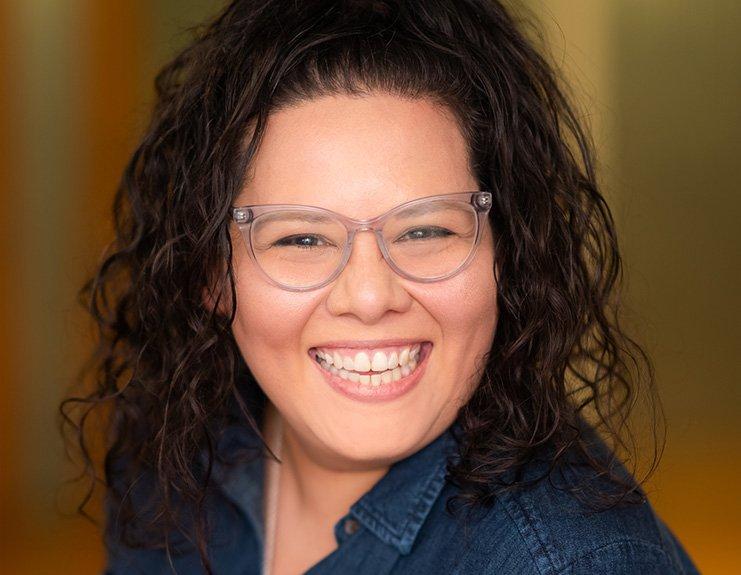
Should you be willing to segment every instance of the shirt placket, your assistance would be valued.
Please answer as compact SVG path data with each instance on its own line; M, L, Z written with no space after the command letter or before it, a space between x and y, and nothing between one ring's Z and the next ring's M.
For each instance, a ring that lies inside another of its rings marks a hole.
M334 533L339 547L329 555L310 568L305 575L327 575L339 573L348 573L354 575L387 575L391 573L394 566L399 559L400 554L396 548L381 541L358 521L359 520L349 513L335 524Z

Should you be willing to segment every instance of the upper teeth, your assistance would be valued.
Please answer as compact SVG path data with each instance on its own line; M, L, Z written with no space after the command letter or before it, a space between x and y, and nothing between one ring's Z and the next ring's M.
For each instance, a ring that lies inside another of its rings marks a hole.
M420 350L421 344L399 348L388 352L373 350L369 352L363 351L358 352L351 356L334 350L327 350L317 349L316 354L328 364L337 368L351 371L364 372L371 371L380 372L393 369L399 366L404 366L418 359Z

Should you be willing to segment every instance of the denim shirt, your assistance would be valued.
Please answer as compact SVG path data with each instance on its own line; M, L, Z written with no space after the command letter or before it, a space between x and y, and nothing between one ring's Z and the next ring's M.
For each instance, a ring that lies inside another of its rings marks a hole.
M677 540L652 510L648 502L595 513L584 508L572 495L545 479L528 488L498 495L492 507L483 509L465 524L446 512L445 501L457 490L446 478L446 461L456 457L456 443L450 428L434 441L392 467L370 490L360 497L334 526L337 548L306 571L310 575L339 574L365 575L494 574L584 575L619 574L692 574L698 572ZM250 463L215 469L221 497L214 499L208 510L215 530L209 541L209 556L216 575L259 575L261 571L264 529L262 500L264 459L259 457ZM173 572L164 551L127 548L115 541L110 541L106 574L164 574ZM203 573L197 551L172 556L173 571L182 575ZM250 446L250 440L241 432L227 436L226 448ZM570 479L578 481L578 470Z

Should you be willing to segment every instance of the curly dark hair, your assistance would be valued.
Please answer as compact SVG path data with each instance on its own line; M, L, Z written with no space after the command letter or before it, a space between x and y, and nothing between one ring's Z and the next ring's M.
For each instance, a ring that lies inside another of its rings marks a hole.
M80 508L83 512L97 482L102 481L126 532L148 533L145 542L170 549L169 533L176 527L196 546L208 573L206 504L222 431L234 422L245 421L262 441L260 430L243 390L259 390L239 351L231 330L236 309L225 314L203 304L204 289L218 303L236 302L228 213L273 111L324 95L388 93L411 99L428 98L451 109L464 135L480 187L494 192L490 216L499 268L497 331L476 391L458 414L460 461L448 468L449 477L460 489L456 500L466 508L489 505L498 492L545 479L565 462L581 461L616 489L579 490L592 503L609 505L643 498L640 482L625 474L621 462L634 461L635 439L626 422L641 389L650 400L657 421L653 368L647 354L619 325L621 262L612 214L598 188L592 144L556 72L516 12L494 0L234 0L206 25L194 29L194 39L156 75L156 101L149 125L123 173L114 202L115 238L78 296L97 324L97 348L79 378L83 391L61 403L63 430L82 453L92 486ZM104 411L105 461L103 478L88 447L89 414ZM142 515L127 494L145 471L152 477L150 513ZM529 480L521 474L530 461L545 456L548 472ZM608 445L609 457L595 456L593 428Z

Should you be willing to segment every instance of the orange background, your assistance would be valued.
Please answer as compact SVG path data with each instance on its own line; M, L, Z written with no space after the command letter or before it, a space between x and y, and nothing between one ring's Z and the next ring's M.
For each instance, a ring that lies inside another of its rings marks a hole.
M741 142L741 2L724 0L683 1L675 0L529 0L525 3L542 22L553 58L568 77L597 143L604 191L614 212L626 267L626 322L651 352L668 420L668 441L662 464L649 485L650 498L705 573L741 573L741 496L741 404L737 376L741 338L739 214L741 201L737 172ZM72 514L77 493L62 484L74 471L65 458L56 425L56 408L89 345L89 322L76 303L75 292L92 271L110 232L110 205L116 182L146 120L155 70L188 38L184 29L217 10L221 2L201 0L129 0L125 2L82 0L1 0L0 17L0 311L4 326L0 331L0 570L4 573L97 573L104 562L96 529Z

